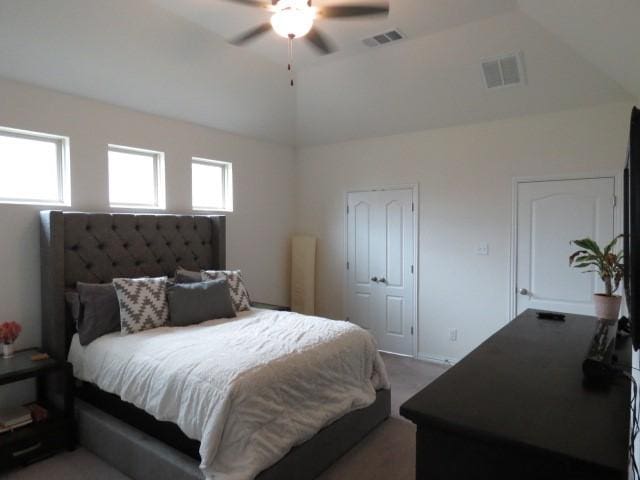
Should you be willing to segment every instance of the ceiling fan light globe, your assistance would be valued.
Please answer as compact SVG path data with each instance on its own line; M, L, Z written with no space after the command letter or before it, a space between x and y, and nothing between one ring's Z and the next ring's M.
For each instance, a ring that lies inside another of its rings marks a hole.
M289 38L292 36L296 38L302 37L308 33L313 26L315 15L315 9L308 7L305 2L304 6L299 8L295 6L278 11L271 18L271 24L275 32L279 35L285 38Z

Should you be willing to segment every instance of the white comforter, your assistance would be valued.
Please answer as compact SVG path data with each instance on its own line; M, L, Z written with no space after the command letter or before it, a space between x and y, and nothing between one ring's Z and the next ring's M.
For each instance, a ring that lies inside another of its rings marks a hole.
M76 377L95 384L103 390L113 393L143 409L158 419L175 422L189 438L200 440L201 469L209 480L251 479L284 456L292 447L309 439L322 428L350 411L368 406L374 401L376 389L389 387L387 375L373 338L368 332L350 323L284 312L251 310L230 321L211 321L195 326L176 328L163 327L125 336L116 333L103 336L86 347L81 346L76 334L68 354Z

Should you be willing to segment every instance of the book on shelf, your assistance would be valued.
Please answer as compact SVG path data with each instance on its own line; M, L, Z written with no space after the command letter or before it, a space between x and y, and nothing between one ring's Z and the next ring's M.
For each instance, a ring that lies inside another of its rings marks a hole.
M13 424L9 426L3 425L5 424L0 424L0 433L4 433L10 431L12 431L19 428L30 424L33 423L33 419L29 419L22 422Z
M0 408L0 433L18 428L29 424L33 422L31 410L29 408L22 406L15 407Z

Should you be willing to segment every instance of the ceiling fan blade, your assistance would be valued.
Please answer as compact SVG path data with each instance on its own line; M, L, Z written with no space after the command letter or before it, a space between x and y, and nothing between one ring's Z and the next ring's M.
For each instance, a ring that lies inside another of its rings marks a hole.
M349 6L345 5L341 6L327 6L319 8L319 14L325 18L346 18L377 15L388 15L389 11L389 4L384 5L353 5Z
M264 23L252 29L247 31L231 40L229 43L238 46L242 45L271 30L272 28L270 23Z
M226 1L239 4L260 8L268 8L272 5L272 1L260 0L226 0Z
M304 38L318 50L319 50L321 54L329 54L335 51L335 49L332 44L325 35L321 33L318 29L314 27L307 34Z

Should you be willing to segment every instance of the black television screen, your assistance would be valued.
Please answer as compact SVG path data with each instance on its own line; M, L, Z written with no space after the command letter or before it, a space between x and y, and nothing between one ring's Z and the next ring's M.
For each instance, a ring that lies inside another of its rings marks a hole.
M624 191L625 195L624 208L624 221L625 293L632 333L633 345L637 351L640 347L640 292L637 292L640 288L640 110L634 107L631 115L629 145L627 164L624 173Z

